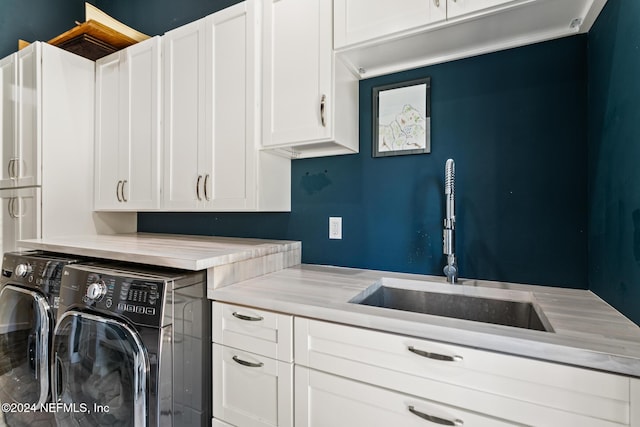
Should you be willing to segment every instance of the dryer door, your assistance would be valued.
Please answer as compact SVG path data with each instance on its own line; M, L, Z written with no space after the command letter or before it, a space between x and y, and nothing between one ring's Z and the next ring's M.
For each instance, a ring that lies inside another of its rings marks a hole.
M38 293L11 285L5 285L0 292L0 401L5 402L27 403L40 405L46 403L49 393L49 358L50 312L49 305L44 297Z
M60 316L55 332L53 349L55 364L53 393L54 401L64 404L63 409L56 412L56 419L60 425L116 426L146 426L147 419L148 383L149 362L147 354L136 332L127 325L119 321L82 312L70 311Z

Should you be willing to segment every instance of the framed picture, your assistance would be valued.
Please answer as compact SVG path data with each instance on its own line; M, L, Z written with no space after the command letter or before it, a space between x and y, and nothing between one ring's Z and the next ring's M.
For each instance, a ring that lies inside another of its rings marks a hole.
M430 77L376 87L373 88L373 138L372 157L382 157L413 154L430 153Z

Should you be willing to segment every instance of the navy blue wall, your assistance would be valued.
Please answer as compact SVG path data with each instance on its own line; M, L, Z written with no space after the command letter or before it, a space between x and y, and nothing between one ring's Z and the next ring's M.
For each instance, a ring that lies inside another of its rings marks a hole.
M255 214L177 213L139 213L139 231L294 239L303 241L303 262L442 275L443 164L451 156L457 161L457 246L461 276L517 282L587 288L587 229L586 70L586 36L578 36L362 81L360 85L360 154L292 161L292 213ZM373 86L427 76L432 78L432 154L373 159L371 155L371 91ZM343 216L343 240L328 240L328 216Z
M640 15L640 2L632 0L609 0L589 35L588 50L589 102L589 285L591 289L640 325L640 227L640 27L637 19Z
M76 21L84 21L84 0L73 0L57 1L52 6L52 0L0 0L0 58L3 58L13 52L17 51L18 39L23 39L27 41L48 40L74 27Z

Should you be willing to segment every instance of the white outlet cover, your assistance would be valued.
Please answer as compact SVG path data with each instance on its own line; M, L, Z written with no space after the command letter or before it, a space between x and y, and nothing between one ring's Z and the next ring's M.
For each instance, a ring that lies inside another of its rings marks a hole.
M329 217L329 239L342 239L342 217Z

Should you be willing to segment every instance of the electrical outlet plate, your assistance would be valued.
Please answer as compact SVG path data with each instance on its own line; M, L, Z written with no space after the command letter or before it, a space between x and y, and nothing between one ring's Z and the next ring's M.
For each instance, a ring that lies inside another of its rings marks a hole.
M342 239L342 217L329 217L329 239Z

